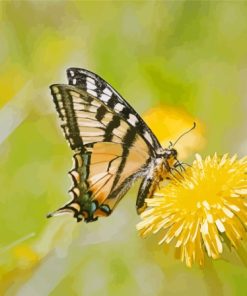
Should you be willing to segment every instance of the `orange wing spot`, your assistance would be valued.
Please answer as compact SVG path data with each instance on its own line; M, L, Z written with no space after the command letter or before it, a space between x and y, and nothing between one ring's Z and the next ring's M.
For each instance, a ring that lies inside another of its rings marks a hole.
M99 217L106 217L109 215L103 211L99 208L95 211L94 216L94 218Z
M89 217L88 212L84 211L82 211L82 216L83 216L85 220Z

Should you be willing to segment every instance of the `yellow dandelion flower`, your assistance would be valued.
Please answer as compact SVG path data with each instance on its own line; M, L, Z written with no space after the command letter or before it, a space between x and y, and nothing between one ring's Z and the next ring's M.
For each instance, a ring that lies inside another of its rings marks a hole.
M197 119L193 117L181 108L163 105L151 109L142 115L145 121L157 137L159 141L163 147L167 147L170 140L174 141L183 133L191 128L194 121L197 124L196 129L192 132L186 135L186 141L181 141L176 144L176 148L179 152L179 159L185 159L189 155L196 150L203 148L205 141L203 136L204 132L204 127L202 123Z
M144 237L151 233L156 233L163 229L164 232L159 244L165 243L167 244L174 243L176 251L176 257L185 262L187 266L191 266L195 261L202 265L204 264L204 253L206 252L208 256L214 259L219 258L223 250L223 243L238 249L241 245L241 241L246 234L247 224L247 157L238 160L236 155L230 158L227 154L220 157L216 154L212 157L208 156L204 161L201 156L197 155L192 167L187 169L179 179L173 178L168 185L162 187L155 195L152 199L147 199L146 201L149 208L141 215L142 221L137 225L140 235Z

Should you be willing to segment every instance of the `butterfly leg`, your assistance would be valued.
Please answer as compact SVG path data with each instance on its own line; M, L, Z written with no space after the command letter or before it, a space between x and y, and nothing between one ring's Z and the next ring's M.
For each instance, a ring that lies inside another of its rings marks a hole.
M182 170L180 171L185 171L186 170L184 166L185 165L189 167L191 167L191 165L187 163L183 162L181 162L177 160L177 161L174 166L176 169L178 167Z
M179 179L176 175L177 173L180 177L184 179L184 177L179 170L175 167L172 168L170 168L170 173L173 177L174 178L179 181ZM175 172L176 174L174 174L174 170Z
M182 171L185 171L185 169L183 165L183 163L181 163L181 162L177 160L178 161L174 164L174 168L178 168Z

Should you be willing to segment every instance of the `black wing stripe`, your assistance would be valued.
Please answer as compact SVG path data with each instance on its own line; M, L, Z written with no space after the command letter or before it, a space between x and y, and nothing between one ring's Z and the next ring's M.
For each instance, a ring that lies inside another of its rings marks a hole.
M107 108L103 105L99 107L96 114L96 119L99 121L101 121L104 117L107 112Z
M107 103L107 106L112 109L114 110L114 107L117 103L116 98L113 96L112 96Z
M105 136L104 141L106 142L110 142L112 140L113 136L113 131L114 129L119 127L120 125L120 120L119 116L113 116L113 117L112 121L110 121L105 130ZM115 136L117 136L116 134Z
M129 150L134 143L134 142L136 138L136 133L135 129L131 128L129 128L123 140L123 142L125 145L123 148L122 159L118 169L114 180L113 183L111 191L112 192L117 184L120 178L125 166L129 152ZM110 194L109 198L113 198L112 194Z
M57 111L60 117L65 123L66 124L62 124L62 127L65 133L65 135L68 140L70 144L72 149L81 148L82 148L83 144L82 140L80 136L80 132L76 121L76 117L72 101L70 97L71 97L66 90L59 88L55 85L52 85L50 88L56 108ZM62 104L62 109L61 107Z

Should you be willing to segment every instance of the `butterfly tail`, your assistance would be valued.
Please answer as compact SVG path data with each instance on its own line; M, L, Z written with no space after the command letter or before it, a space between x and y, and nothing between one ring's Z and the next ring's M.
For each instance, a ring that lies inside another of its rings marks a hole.
M73 215L77 220L77 222L80 222L83 218L84 217L80 214L78 204L72 201L71 202L62 207L55 211L50 213L45 217L49 218L65 214L73 214Z
M73 183L73 187L68 191L72 198L71 201L64 205L64 206L53 212L48 214L47 217L48 218L65 214L72 214L76 219L78 223L83 220L86 222L92 222L97 220L97 217L94 217L94 213L97 207L96 203L91 201L89 191L88 193L87 187L84 180L86 178L85 173L85 159L84 161L83 156L80 152L73 155L73 160L74 164L72 169L69 173Z
M75 219L76 217L77 222L79 222L83 220L86 222L92 222L97 220L97 217L94 217L94 210L89 210L90 207L91 209L95 206L91 203L87 206L87 205L81 207L79 203L75 200L77 199L73 199L73 200L66 204L62 207L55 211L48 214L47 217L48 218L65 214L72 214Z

